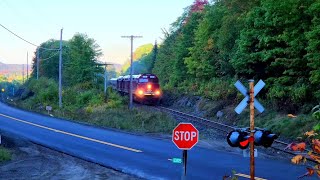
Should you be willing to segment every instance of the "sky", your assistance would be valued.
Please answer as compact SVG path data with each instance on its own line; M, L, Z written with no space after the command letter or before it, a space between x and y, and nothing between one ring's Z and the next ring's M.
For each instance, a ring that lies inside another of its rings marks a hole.
M32 43L38 45L50 39L60 39L60 31L63 27L63 40L70 40L75 33L83 33L87 34L89 38L93 38L102 50L104 55L99 60L105 62L109 62L123 64L130 56L130 39L120 37L133 35L142 36L142 38L134 39L133 47L134 49L144 44L153 43L157 40L160 44L163 37L162 28L169 30L171 24L183 13L184 8L192 4L195 0L111 0L18 0L0 0L0 24ZM27 64L27 51L28 53L29 65L34 55L36 47L27 43L16 37L0 26L0 62L8 64Z

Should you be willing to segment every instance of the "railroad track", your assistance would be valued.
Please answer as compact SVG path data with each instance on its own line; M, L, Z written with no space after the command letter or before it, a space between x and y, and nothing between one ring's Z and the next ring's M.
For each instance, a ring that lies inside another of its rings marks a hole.
M232 130L240 128L238 127L228 125L208 119L200 117L190 114L179 111L172 109L160 106L157 106L153 108L155 108L163 112L169 113L173 115L173 116L177 116L185 120L209 127L217 130L223 132L227 133L231 131ZM286 148L289 144L289 143L278 140L275 140L273 144L270 148L271 148L277 151L281 151L281 152L295 156L296 155L303 154L301 153L297 153L290 151L285 150L285 146ZM317 163L319 163L309 158L306 159L312 162ZM307 152L311 150L307 149L304 151Z

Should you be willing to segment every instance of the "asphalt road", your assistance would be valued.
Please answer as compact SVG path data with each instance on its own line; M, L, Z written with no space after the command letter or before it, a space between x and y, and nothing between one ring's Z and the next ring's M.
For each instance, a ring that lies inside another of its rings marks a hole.
M160 139L144 136L131 134L110 130L102 129L42 115L17 109L0 103L0 129L23 137L31 141L51 148L68 154L128 173L133 174L148 179L181 179L182 168L181 164L174 164L168 160L174 157L181 157L182 153L170 140ZM243 158L242 155L203 148L196 146L188 152L188 158L187 179L215 179L220 180L225 174L231 174L232 169L244 174L249 174L249 158ZM305 167L301 166L293 165L288 162L256 158L256 176L267 179L291 180L296 179L298 175L305 173Z

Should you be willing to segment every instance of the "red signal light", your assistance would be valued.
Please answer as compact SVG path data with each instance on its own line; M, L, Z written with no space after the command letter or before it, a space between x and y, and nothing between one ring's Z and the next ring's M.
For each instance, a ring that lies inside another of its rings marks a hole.
M251 137L251 135L248 139L240 142L240 146L244 147L249 146L247 145L251 142L254 142L254 137Z
M248 145L249 141L247 140L240 142L240 146L244 147Z

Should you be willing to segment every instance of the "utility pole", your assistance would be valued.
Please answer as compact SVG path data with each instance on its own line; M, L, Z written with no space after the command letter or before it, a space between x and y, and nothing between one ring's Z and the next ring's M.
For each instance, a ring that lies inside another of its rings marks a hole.
M104 78L104 94L107 95L107 64L105 61L106 66L105 64Z
M254 129L255 131L254 124L254 90L254 80L252 79L250 80L249 81L249 91L250 99L249 97L250 107L250 137L254 138ZM255 179L255 167L254 150L254 141L250 142L250 179L253 180Z
M107 66L109 65L113 65L113 64L105 62L104 64L102 63L98 63L95 65L101 66L105 66L104 69L104 74L97 73L99 74L96 75L103 77L104 79L104 93L107 97Z
M59 107L62 108L62 35L63 29L61 29L60 38L60 45L59 52L60 50L59 57Z
M36 61L37 66L36 64L37 68L36 70L37 72L36 71L37 77L37 81L39 77L39 52L40 48L37 48L36 52L37 50L36 55L36 59L37 63Z
M28 50L27 52L27 81L28 79Z
M132 35L130 36L120 36L123 38L130 38L131 40L131 53L130 68L130 87L129 92L130 96L129 109L131 110L133 105L132 102L133 104L132 91L132 81L133 65L133 39L136 38L142 38L142 36L136 36Z
M24 64L22 64L22 83L24 83Z

